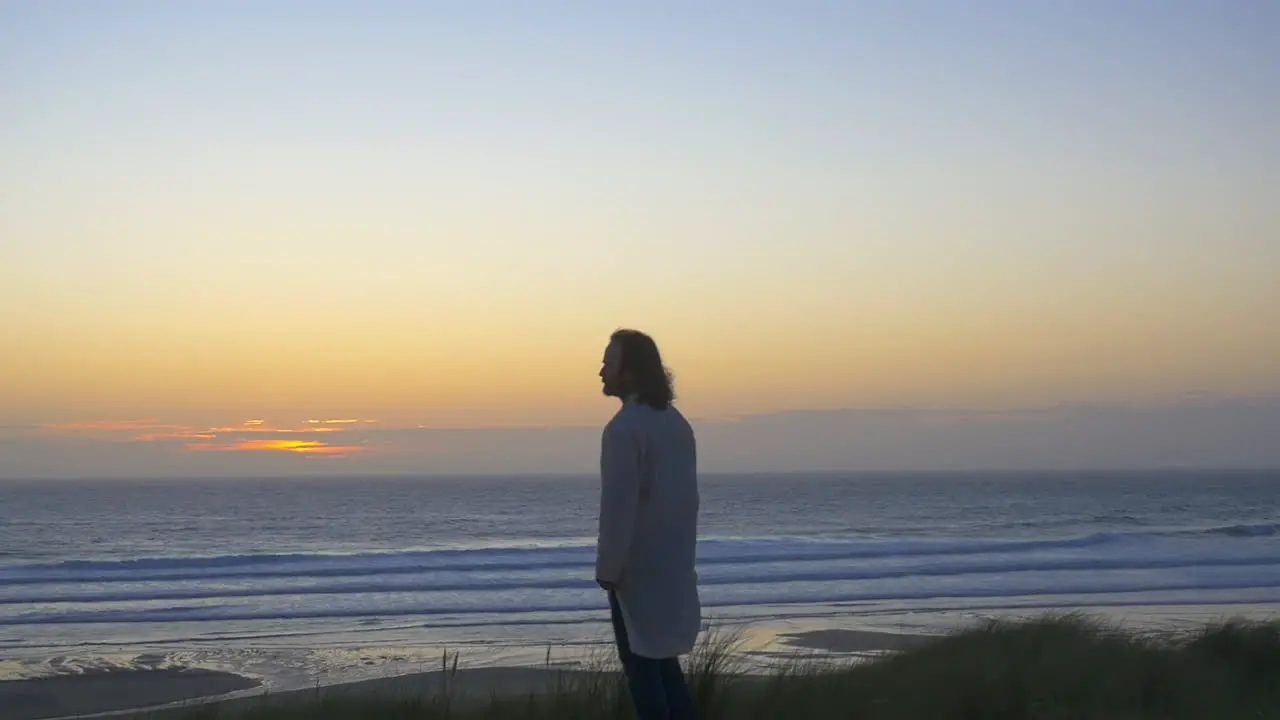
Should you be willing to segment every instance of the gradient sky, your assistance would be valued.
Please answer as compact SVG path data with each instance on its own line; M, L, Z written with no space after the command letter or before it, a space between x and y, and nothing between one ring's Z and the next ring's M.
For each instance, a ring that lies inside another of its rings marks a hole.
M1152 407L1194 395L1250 404L1280 395L1280 5L1262 1L1043 2L543 3L103 2L0 3L0 476L128 472L164 457L235 457L237 473L323 456L359 469L392 452L401 471L430 466L420 428L593 427L612 411L595 378L604 339L618 325L652 331L677 374L682 408L700 419L876 408ZM800 439L758 462L723 460L726 468L813 464ZM523 467L501 442L483 442L468 459ZM374 426L385 431L374 450L332 438ZM741 458L758 440L724 440L719 458ZM580 458L546 458L527 467L580 467Z

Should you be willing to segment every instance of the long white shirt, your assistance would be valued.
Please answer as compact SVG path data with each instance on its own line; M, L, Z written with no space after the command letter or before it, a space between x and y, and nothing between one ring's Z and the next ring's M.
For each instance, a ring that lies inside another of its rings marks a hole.
M632 652L642 657L666 658L688 653L694 646L701 627L701 609L695 565L699 502L696 443L693 430L682 414L673 407L660 411L629 398L603 431L601 453L601 493L596 578L618 583L617 595Z

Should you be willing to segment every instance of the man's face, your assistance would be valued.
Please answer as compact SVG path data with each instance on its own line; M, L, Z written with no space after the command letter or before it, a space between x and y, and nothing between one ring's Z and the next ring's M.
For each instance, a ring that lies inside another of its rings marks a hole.
M604 352L601 369L599 375L602 382L602 390L604 395L612 397L621 397L622 385L620 371L621 349L617 343L610 343Z

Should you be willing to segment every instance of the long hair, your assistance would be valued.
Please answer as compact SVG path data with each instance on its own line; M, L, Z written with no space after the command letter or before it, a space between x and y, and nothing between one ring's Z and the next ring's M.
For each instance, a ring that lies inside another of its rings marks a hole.
M611 334L611 342L617 343L620 350L619 377L625 378L627 394L635 394L639 401L657 410L666 410L674 399L673 380L671 372L664 365L658 348L654 340L645 333L631 329L620 329Z

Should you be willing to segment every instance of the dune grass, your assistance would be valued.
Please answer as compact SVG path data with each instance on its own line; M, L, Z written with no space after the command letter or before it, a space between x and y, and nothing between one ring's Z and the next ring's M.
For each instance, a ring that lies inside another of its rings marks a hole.
M855 664L798 660L768 676L742 677L735 659L735 636L712 632L687 660L690 682L703 719L712 720L942 720L1067 720L1134 720L1142 718L1213 720L1280 718L1280 622L1229 621L1176 637L1141 637L1083 616L1069 614L1019 622L997 622L943 636L897 654ZM494 698L478 703L459 703L448 690L418 698L338 698L280 707L263 706L231 716L212 708L190 713L190 720L236 717L245 720L615 720L632 717L624 683L611 667L601 665L591 671L557 674L545 692L519 697Z

